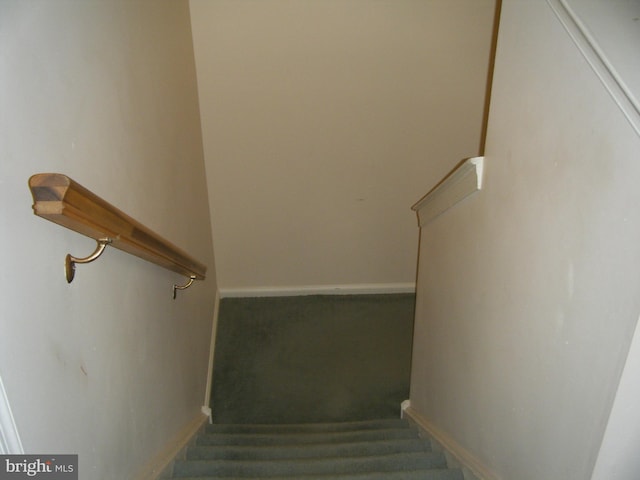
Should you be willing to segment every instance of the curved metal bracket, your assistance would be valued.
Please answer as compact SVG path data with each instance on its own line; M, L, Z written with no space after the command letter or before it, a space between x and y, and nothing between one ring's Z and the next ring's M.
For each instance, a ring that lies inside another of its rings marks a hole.
M176 296L177 290L184 290L190 287L193 283L196 278L197 277L193 275L189 277L189 281L184 285L181 286L173 284L173 299L176 299Z
M102 239L96 240L97 244L97 248L92 254L87 257L83 258L76 258L69 254L68 253L65 259L65 273L68 284L73 281L75 274L75 264L78 263L82 264L85 263L89 263L95 260L100 257L107 245L108 245L113 241L109 238Z

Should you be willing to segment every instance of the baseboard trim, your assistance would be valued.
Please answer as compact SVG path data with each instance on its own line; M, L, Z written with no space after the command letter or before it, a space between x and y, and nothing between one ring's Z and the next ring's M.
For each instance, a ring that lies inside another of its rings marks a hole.
M445 451L450 462L451 466L457 466L463 470L465 480L500 480L500 477L493 472L476 457L458 443L449 435L440 429L412 408L409 401L404 401L402 404L402 417L405 418L419 429L424 436L429 438Z
M194 441L196 436L207 423L209 417L199 413L173 437L157 455L153 457L145 467L134 478L137 480L157 480L171 477L174 460L181 458L184 454L188 446Z
M218 321L220 300L221 295L219 290L216 290L214 304L214 310L212 322L212 327L210 343L210 347L208 368L204 403L202 408L202 412L209 417L209 423L212 423L212 417L210 405L213 376L215 345Z
M415 293L415 283L391 283L389 284L360 284L326 285L288 286L278 287L254 287L226 288L220 289L220 298L246 297L263 297L286 296L323 295L345 295L368 294L386 294Z

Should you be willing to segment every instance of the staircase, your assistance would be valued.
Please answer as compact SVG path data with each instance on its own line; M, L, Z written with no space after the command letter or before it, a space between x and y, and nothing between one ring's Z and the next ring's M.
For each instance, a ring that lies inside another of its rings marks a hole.
M208 425L206 431L198 437L195 445L188 448L185 460L176 461L172 478L187 480L224 479L257 479L354 480L361 479L410 480L463 480L463 473L458 469L448 469L444 455L431 450L429 442L419 438L417 432L403 419L380 420L334 423L260 425L236 424L220 424Z

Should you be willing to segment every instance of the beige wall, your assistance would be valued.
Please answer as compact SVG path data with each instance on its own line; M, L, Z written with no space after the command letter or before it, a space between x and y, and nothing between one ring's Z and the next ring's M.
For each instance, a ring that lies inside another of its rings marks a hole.
M493 0L368 1L362 0L295 1L191 0L191 5L206 160L220 286L224 290L239 288L264 288L370 284L388 286L414 283L417 242L415 222L409 206L462 158L478 154L493 15Z
M620 391L618 385L640 311L640 217L639 164L640 138L574 44L547 2L505 0L503 4L487 140L484 190L424 227L421 236L416 325L410 405L493 471L498 479L590 479L617 391L638 397L628 378ZM611 457L601 462L600 478L636 478L639 472L613 477ZM639 417L637 411L627 417L623 412L630 402L622 401L616 415L616 428ZM637 373L637 352L630 370Z
M216 286L198 109L198 103L188 4L184 1L0 1L0 263L0 371L25 450L30 453L79 453L81 479L129 479L168 439L198 414L204 401L210 331ZM195 256L209 266L209 277L171 300L171 285L185 278L115 249L108 249L96 263L79 266L74 282L68 286L63 275L64 255L85 256L93 250L96 242L33 215L27 181L31 174L49 171L65 173Z

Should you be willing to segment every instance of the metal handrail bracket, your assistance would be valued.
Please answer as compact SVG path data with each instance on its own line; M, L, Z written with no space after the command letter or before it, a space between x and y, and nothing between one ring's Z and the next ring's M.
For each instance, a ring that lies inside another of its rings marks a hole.
M65 263L65 275L69 283L74 279L76 264L92 262L100 256L108 245L126 252L188 277L190 281L186 286L174 286L174 294L176 289L185 289L192 284L194 280L204 280L207 267L173 244L65 175L57 173L40 173L32 176L29 180L29 185L34 201L33 208L34 214L94 239L98 244L96 249L89 257L79 258L67 255Z

